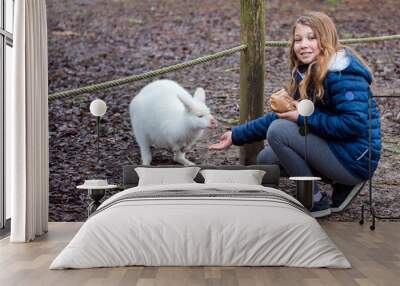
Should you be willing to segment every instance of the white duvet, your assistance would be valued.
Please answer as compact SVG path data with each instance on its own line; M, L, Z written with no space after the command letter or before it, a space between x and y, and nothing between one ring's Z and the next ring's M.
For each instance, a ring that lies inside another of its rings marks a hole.
M223 184L197 184L164 185L132 188L119 193L106 200L99 208L103 210L92 216L85 222L72 240L50 265L50 269L103 267L135 265L156 266L276 266L349 268L350 264L341 252L330 239L315 219L294 204L301 204L290 196L276 189L253 185ZM273 199L247 197L200 197L144 198L129 200L121 199L138 192L154 191L183 190L205 192L210 189L221 191L266 191ZM285 199L293 204L285 203Z

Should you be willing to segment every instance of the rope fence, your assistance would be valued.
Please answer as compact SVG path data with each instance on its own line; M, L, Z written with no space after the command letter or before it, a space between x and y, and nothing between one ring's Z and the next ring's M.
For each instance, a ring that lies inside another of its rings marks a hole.
M205 63L216 59L234 54L239 51L244 50L248 47L244 44L239 46L226 50L192 60L186 62L173 65L136 75L126 77L101 83L88 86L72 90L60 92L50 95L49 96L49 101L51 100L74 96L106 89L141 80L158 76L167 73L175 71L199 64Z
M51 94L47 100L52 101L58 99L90 93L134 82L141 80L155 77L164 74L179 70L196 65L205 63L224 57L232 55L247 48L247 44L242 44L242 45L225 50L209 55L204 56L196 59L181 63L165 67L155 70L114 80L107 81L102 83L91 85L76 89L58 92ZM400 40L400 35L390 35L388 36L370 37L340 40L340 43L345 44L367 44L373 42L381 42L391 40ZM288 47L290 43L289 41L265 41L265 47Z

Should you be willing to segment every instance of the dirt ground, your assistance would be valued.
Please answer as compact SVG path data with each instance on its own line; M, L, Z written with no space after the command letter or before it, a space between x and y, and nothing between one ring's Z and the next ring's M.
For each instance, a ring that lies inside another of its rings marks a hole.
M240 41L240 1L212 0L199 1L153 0L144 1L130 0L47 0L49 68L49 93L71 89L156 69L192 59L238 45ZM50 154L50 221L83 221L86 217L86 194L75 188L86 179L104 175L110 183L121 183L122 166L132 162L140 164L139 148L133 137L129 120L128 105L133 96L152 79L146 80L96 93L49 102ZM289 1L265 1L266 40L287 40L296 17L306 10L323 11L332 17L337 25L340 38L398 34L400 1L335 0ZM232 127L223 121L239 117L239 53L216 61L157 77L176 80L191 92L197 87L203 87L207 94L207 103L213 113L220 120L218 129L207 133L188 154L188 158L198 164L239 164L239 147L233 147L225 151L208 151L207 143L216 142L221 133ZM386 215L399 214L400 204L400 99L380 99L383 150L381 160L374 179L373 190L375 205L378 213ZM376 80L375 95L400 95L400 54L399 41L352 46L369 61ZM265 84L266 112L269 94L286 85L288 75L287 48L269 48L265 54L266 65ZM95 118L89 113L89 104L96 97L106 101L108 109L101 122L100 164L96 153ZM369 198L366 188L348 210L341 214L329 216L326 220L355 221L359 218L361 202ZM170 153L166 150L154 150L154 164L173 164ZM284 191L293 192L294 184L283 178L281 186ZM322 185L323 190L330 192L330 185Z

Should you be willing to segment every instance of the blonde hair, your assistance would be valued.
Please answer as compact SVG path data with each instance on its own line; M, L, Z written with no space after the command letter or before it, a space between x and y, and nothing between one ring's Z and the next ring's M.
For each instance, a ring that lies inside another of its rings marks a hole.
M336 52L344 48L353 50L352 51L360 61L368 67L366 61L352 49L339 43L336 27L331 18L324 13L311 11L304 14L297 19L293 27L290 45L290 62L291 76L288 90L289 94L293 96L298 87L301 99L309 98L307 91L311 83L314 85L314 91L317 98L322 99L324 94L323 81L325 78L328 71L328 65L331 58ZM294 51L294 38L296 27L299 24L308 26L313 30L320 50L320 54L315 61L309 64L304 78L301 82L299 86L295 79L295 73L300 63Z

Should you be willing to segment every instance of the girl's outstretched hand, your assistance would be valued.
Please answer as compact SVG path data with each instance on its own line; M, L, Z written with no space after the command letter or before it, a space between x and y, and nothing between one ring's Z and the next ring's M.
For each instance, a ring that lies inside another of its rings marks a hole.
M209 150L221 150L229 148L232 144L232 133L233 132L229 131L221 135L219 143L211 144L208 147Z
M279 118L289 120L294 122L297 123L297 121L299 114L297 110L293 110L295 111L291 111L282 113L276 113Z

